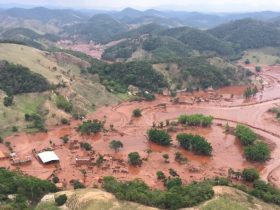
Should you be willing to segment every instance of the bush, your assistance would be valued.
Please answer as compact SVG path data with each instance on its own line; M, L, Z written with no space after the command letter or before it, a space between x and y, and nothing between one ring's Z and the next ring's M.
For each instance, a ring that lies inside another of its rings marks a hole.
M189 185L185 186L180 185L179 179L175 179L170 182L170 188L168 191L154 190L147 186L144 182L140 180L136 180L125 182L121 182L117 181L114 177L104 177L103 182L103 188L107 191L113 193L118 199L130 201L139 203L144 205L156 207L162 209L177 209L189 207L194 206L213 197L214 193L212 185L207 182L196 182Z
M242 144L246 146L251 145L256 141L257 137L257 135L249 128L245 126L239 124L239 125L236 126L235 131L235 136L239 138L240 139Z
M56 200L55 201L58 206L61 206L65 204L67 200L67 198L66 194L62 194L64 195L60 195L54 199Z
M246 158L247 159L251 161L263 162L269 159L270 158L270 154L271 152L267 144L263 143L256 143L256 144L249 146L245 147L244 153Z
M66 99L64 96L60 95L58 95L56 99L56 104L57 108L64 110L64 111L69 113L71 112L73 108L72 103L67 100Z
M52 180L52 182L56 184L57 183L59 183L59 178L56 176L54 176Z
M191 126L195 126L208 127L212 125L213 117L211 116L206 116L199 114L195 114L193 115L180 115L178 119L179 123L184 124Z
M160 180L164 180L166 178L165 174L161 171L159 171L155 174L157 175L157 179Z
M174 187L180 187L182 184L182 182L180 178L176 177L176 178L166 180L165 185L169 191L171 189Z
M62 118L61 121L62 124L65 125L70 125L70 121L68 119L64 118Z
M80 189L85 188L85 185L77 180L74 180L73 185L74 189Z
M131 152L133 153L129 153L128 156L129 162L130 164L135 166L143 164L142 163L142 161L140 156L138 152Z
M255 66L257 67L255 68L257 72L259 72L263 69L259 66Z
M92 147L89 143L85 142L81 142L80 145L80 147L86 150L87 151L91 151L92 149Z
M4 98L4 102L3 103L5 107L9 107L9 106L13 105L13 96L7 96L5 97Z
M247 181L252 182L258 179L259 179L259 172L254 168L245 168L247 169L243 169L242 174L242 178Z
M180 133L182 134L178 134L176 138L180 144L181 147L190 151L194 151L197 154L207 155L211 155L212 151L212 147L210 143L208 143L206 139L204 137L197 135L188 134L184 133Z
M137 109L133 110L133 116L136 117L141 117L142 115L142 111L140 109Z
M67 144L69 141L69 137L66 135L60 138L63 142L65 144Z
M163 146L167 146L170 145L172 140L171 141L171 136L166 132L161 130L155 129L150 129L148 132L148 136L149 140L155 143Z
M115 150L116 153L120 148L123 148L123 146L122 142L117 140L114 140L110 142L110 148Z
M83 124L78 126L77 130L83 134L89 135L93 133L94 134L98 133L102 130L103 126L103 123L101 121L95 120L89 120L84 122L83 123Z

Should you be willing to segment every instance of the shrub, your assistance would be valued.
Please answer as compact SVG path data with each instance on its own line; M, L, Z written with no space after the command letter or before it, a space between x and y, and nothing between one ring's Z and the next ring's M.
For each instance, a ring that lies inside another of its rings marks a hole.
M242 178L247 181L252 182L258 179L259 178L259 174L257 170L254 168L245 168L247 169L243 169L242 174Z
M212 151L212 147L210 143L208 143L206 139L204 137L197 135L188 134L184 133L180 133L182 134L178 134L176 138L180 144L181 147L190 151L194 151L197 154L207 155L211 155Z
M187 162L187 158L183 156L183 154L179 152L176 152L175 155L175 161L179 163L183 163Z
M120 148L123 148L123 146L122 142L117 140L114 140L110 142L110 148L115 150L116 153Z
M67 198L66 194L62 194L64 195L60 195L54 199L56 200L55 201L58 206L61 206L65 204L67 200Z
M171 189L174 187L178 187L182 185L182 182L180 178L176 177L176 178L166 180L165 185L169 191Z
M13 103L13 98L14 100L13 96L7 96L5 97L4 98L4 102L3 103L5 107L8 107L12 105Z
M137 109L133 110L133 116L136 117L141 117L142 115L142 111L140 109Z
M66 135L60 138L63 142L65 144L67 144L69 140L69 137Z
M255 66L257 67L255 68L257 72L259 72L263 69L259 66Z
M249 146L245 147L244 153L246 158L251 161L263 162L269 159L270 157L270 150L267 144L263 143L256 143L256 144Z
M18 132L18 127L16 126L12 126L12 132Z
M211 126L213 119L213 117L211 116L205 116L201 114L196 114L192 115L180 115L178 119L179 123L184 124L191 126L196 126L207 127Z
M129 153L128 156L129 162L130 164L135 166L143 164L142 163L142 161L140 156L138 152L131 152L133 153Z
M59 183L59 178L56 176L54 176L52 180L54 184L55 182L55 184L58 183Z
M256 141L257 137L257 135L249 128L245 126L239 124L239 125L236 126L235 131L235 136L239 138L240 139L242 144L246 146L251 145Z
M83 134L89 135L93 133L94 134L95 134L101 131L103 127L103 123L101 121L95 120L89 120L84 122L83 123L83 124L78 126L77 130Z
M160 180L164 180L166 178L165 174L161 171L159 171L155 174L157 175L157 179Z
M166 132L161 130L155 129L150 129L148 132L148 136L149 140L155 143L163 146L167 146L170 145L172 140L171 141L171 136Z
M80 189L85 188L85 185L77 180L74 180L73 185L74 189Z
M68 119L64 118L62 118L61 121L62 124L65 125L70 125L70 121Z
M89 143L85 142L81 142L80 145L80 147L86 150L87 151L91 151L92 149L92 147Z
M58 95L56 99L56 104L57 108L64 110L64 111L69 113L71 112L73 108L72 103L67 100L64 96L60 95Z

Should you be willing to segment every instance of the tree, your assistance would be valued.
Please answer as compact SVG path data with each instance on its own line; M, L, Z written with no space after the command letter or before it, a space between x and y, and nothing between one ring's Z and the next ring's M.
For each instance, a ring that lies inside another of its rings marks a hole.
M89 120L84 122L83 123L83 124L78 126L77 130L83 134L89 135L93 133L94 134L98 133L102 130L103 126L103 123L101 121L95 120Z
M155 129L153 128L148 131L148 136L149 140L153 142L163 146L167 146L170 145L172 140L171 141L171 136L166 132L161 130Z
M6 106L7 107L12 105L13 103L13 98L14 100L13 96L8 96L4 97L4 103L3 101L4 106Z
M257 72L259 72L263 69L259 66L256 66L255 68Z
M161 171L157 171L156 176L157 174L157 179L160 180L164 180L166 178L165 174Z
M138 108L136 109L134 109L133 112L133 116L136 117L141 117L142 115L142 111Z
M61 194L63 195L59 195L59 196L55 198L55 201L58 206L61 206L65 204L67 200L67 198L66 194Z
M87 151L91 151L92 149L92 147L89 143L85 142L80 142L80 147L86 150Z
M239 124L238 124L235 129L235 136L239 138L242 144L246 146L251 145L257 140L257 135L249 128L243 125Z
M259 177L259 172L254 168L245 168L247 169L243 169L242 174L242 178L246 181L252 182L258 179Z
M83 184L79 181L78 180L74 180L73 185L74 189L80 189L85 188L85 185Z
M270 154L271 152L267 144L260 142L256 143L256 144L245 147L244 153L246 158L251 161L263 162L269 159L270 158Z
M172 189L174 187L178 187L182 185L182 181L179 177L175 177L177 178L168 179L165 184L168 190Z
M66 135L60 138L63 142L65 144L67 144L69 140L69 137Z
M168 162L169 156L168 154L163 154L163 157L165 161L165 163L168 163L169 161Z
M140 156L138 152L133 152L128 154L129 163L134 166L137 166L142 164L142 161Z
M114 140L110 142L110 148L115 150L116 153L120 148L123 148L123 146L122 142L117 140Z

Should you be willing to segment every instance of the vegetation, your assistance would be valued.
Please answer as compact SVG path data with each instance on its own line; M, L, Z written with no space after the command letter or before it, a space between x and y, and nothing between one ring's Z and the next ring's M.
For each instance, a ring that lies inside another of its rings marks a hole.
M74 189L81 189L85 188L85 185L79 181L78 180L74 180L73 185Z
M8 107L13 105L13 101L14 97L12 96L5 96L4 99L3 103L5 107Z
M197 135L188 134L184 133L180 133L182 134L178 134L176 138L180 144L180 146L187 150L195 152L196 154L207 155L211 155L212 151L212 147L210 143L208 143L206 139L204 137Z
M195 114L193 115L180 115L178 119L179 123L184 124L191 126L195 126L208 127L212 125L213 117L211 116L207 116L200 114Z
M204 182L196 182L186 186L182 186L177 183L179 179L174 180L170 183L168 191L153 190L147 186L144 182L140 180L136 180L128 182L118 182L115 178L111 177L104 177L103 182L103 188L107 191L113 193L118 199L136 202L146 205L151 206L157 207L163 209L176 209L194 206L201 202L209 199L213 197L214 193L211 184Z
M235 129L235 136L239 138L240 139L242 144L246 146L251 145L257 140L257 135L249 128L243 125L238 124Z
M142 161L140 156L138 152L133 152L128 154L129 163L134 166L138 166L142 164Z
M133 116L136 117L141 117L142 116L142 112L141 109L137 108L138 109L133 110Z
M247 181L252 182L258 179L259 179L259 172L254 168L245 168L244 170L243 168L242 174L242 178Z
M28 128L34 128L40 131L46 131L45 124L44 126L44 121L43 117L38 114L34 113L32 114L25 114L25 121L32 122L33 122L33 124L28 126Z
M100 63L97 65L92 65L87 71L93 74L98 74L100 78L102 83L106 86L108 90L122 93L126 93L129 85L133 85L142 89L157 92L162 88L167 87L167 83L164 78L163 75L155 71L150 63L143 61L137 61L133 62L121 63L108 64L104 63Z
M123 148L123 143L122 142L117 140L114 140L110 142L110 148L115 150L116 153L120 148Z
M89 135L93 133L94 134L96 134L100 132L103 128L103 122L96 120L87 120L89 121L84 121L81 126L80 124L77 129L81 134L84 134Z
M250 87L246 88L246 89L244 93L244 97L247 99L253 97L255 97L258 92L258 89L255 87L251 88L253 87Z
M4 91L9 95L24 93L37 92L42 92L47 90L51 87L50 86L46 79L39 74L37 74L32 72L27 68L20 65L17 65L9 63L5 61L1 61L0 64L0 88Z
M170 145L172 140L171 141L171 136L166 132L162 130L154 129L155 128L151 129L148 132L147 131L149 140L155 143L163 146L167 146Z
M280 119L280 108L278 107L273 107L275 108L271 108L267 111L274 114L276 114L276 117L279 121Z
M61 206L65 204L67 200L67 195L65 194L61 194L63 195L59 195L59 196L55 198L55 203L59 206Z
M25 176L19 173L11 172L3 168L0 168L0 177L1 189L0 187L1 204L5 204L9 205L12 209L18 210L27 209L29 205L35 204L46 194L52 192L56 192L57 190L56 186L50 182L42 180L29 176ZM8 199L8 195L13 194L16 196L15 200Z
M157 177L158 180L162 180L166 179L166 178L165 174L161 171L159 171L156 173Z
M56 99L56 104L57 108L64 110L66 112L70 113L72 111L73 107L72 103L67 100L64 96L60 95L58 95Z
M80 147L86 150L87 151L91 151L92 149L92 148L91 144L90 144L86 142L81 142L80 145Z
M245 147L244 152L246 158L251 161L263 162L269 159L270 158L270 154L271 152L267 144L260 142L259 142L252 145Z

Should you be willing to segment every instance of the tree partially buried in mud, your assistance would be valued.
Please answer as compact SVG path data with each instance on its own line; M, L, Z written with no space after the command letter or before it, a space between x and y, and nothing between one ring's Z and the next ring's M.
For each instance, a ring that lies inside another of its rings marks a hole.
M176 138L178 141L181 147L190 151L192 151L196 153L196 154L205 155L211 155L212 153L212 148L211 144L207 142L207 141L204 137L197 135L188 134L184 133L180 133L182 134L178 134Z
M143 163L142 162L141 158L138 152L131 152L133 153L129 153L128 156L129 163L134 166L139 166Z
M87 120L89 121L84 121L83 124L79 125L77 129L77 131L78 131L82 134L90 135L91 134L96 134L100 132L103 128L103 126L104 126L102 122L97 120Z
M148 130L147 134L148 134L149 141L151 141L157 144L164 146L168 146L170 145L172 140L170 135L165 131L153 128L149 130Z
M116 140L112 140L109 145L111 149L112 149L116 152L118 152L120 148L123 148L123 143L120 141Z

